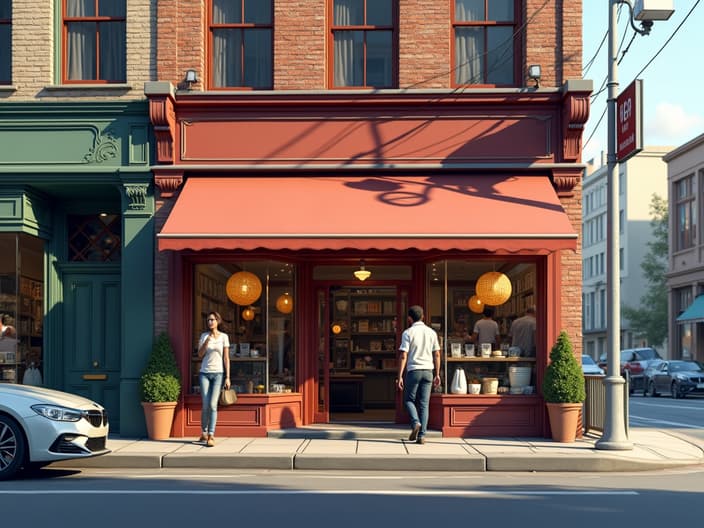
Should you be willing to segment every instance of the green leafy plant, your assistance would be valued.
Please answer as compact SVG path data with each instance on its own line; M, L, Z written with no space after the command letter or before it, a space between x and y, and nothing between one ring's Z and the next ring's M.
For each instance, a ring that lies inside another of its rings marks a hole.
M550 363L547 367L542 385L544 400L549 403L582 403L586 399L584 376L580 365L575 358L572 345L566 332L562 331L550 353Z
M156 339L141 379L142 401L153 403L170 402L177 401L181 390L180 372L168 337L166 333L162 333Z

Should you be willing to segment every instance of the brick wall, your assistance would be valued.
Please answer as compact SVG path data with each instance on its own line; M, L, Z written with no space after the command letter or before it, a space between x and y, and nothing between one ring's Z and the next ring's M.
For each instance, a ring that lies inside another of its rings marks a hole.
M125 90L69 88L65 90L45 89L59 84L60 72L56 68L56 56L61 53L61 34L56 34L57 21L61 18L60 1L37 2L33 0L14 0L12 4L12 85L18 89L8 94L7 100L69 100L83 98L115 98L140 99L144 97L143 85L146 80L155 80L155 52L152 45L152 33L156 26L156 0L128 0L126 32L127 52L127 83L132 89Z
M573 196L568 198L561 198L562 205L569 218L573 228L579 235L576 252L568 251L562 251L561 257L562 279L561 292L560 290L562 328L557 330L565 330L571 339L575 353L581 358L583 338L582 327L582 235L581 231L582 213L582 180L573 189Z
M161 252L157 249L155 253L154 272L154 334L158 335L162 332L168 332L169 310L169 300L168 296L169 288L169 265L170 251ZM157 190L157 197L155 201L155 212L154 219L155 233L159 233L167 219L170 212L176 200L176 196L169 199L164 199L160 197Z

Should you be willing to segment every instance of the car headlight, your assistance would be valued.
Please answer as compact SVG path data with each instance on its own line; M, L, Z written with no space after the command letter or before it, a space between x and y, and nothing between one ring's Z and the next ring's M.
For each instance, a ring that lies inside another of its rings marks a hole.
M58 421L78 422L83 416L83 411L54 405L44 404L39 404L31 406L31 407L36 413L51 420Z

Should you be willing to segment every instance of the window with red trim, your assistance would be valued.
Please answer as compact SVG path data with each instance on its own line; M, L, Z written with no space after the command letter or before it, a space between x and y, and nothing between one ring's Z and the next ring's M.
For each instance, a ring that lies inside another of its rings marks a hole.
M396 0L331 0L331 27L332 41L331 52L332 73L331 86L335 88L352 87L391 88L396 87L396 65L397 49L396 20L397 4Z
M63 82L92 83L111 83L126 82L126 0L62 0L63 17Z
M11 62L12 58L11 49L12 49L11 32L12 12L10 0L0 0L0 84L10 84L12 79L12 66Z
M273 2L269 0L211 0L209 19L209 47L210 87L215 88L238 88L269 89L273 88Z
M518 47L519 38L517 23L520 4L517 0L453 0L453 53L454 65L453 84L458 85L477 85L514 86L516 81L516 62L519 58Z

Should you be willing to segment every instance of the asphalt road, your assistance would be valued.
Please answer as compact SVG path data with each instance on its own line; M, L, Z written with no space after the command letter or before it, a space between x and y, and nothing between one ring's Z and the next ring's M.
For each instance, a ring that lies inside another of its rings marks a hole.
M652 427L681 433L704 440L704 396L696 395L691 395L684 399L675 400L665 395L655 398L634 394L629 397L629 427Z
M149 526L187 527L208 526L267 527L313 527L356 528L422 526L515 526L534 528L564 524L572 527L606 527L675 525L696 526L702 522L701 502L704 497L704 467L641 473L606 474L508 473L500 474L332 472L133 470L85 470L80 472L47 468L20 480L0 483L0 509L3 526L52 526L94 525L102 527Z

